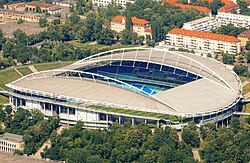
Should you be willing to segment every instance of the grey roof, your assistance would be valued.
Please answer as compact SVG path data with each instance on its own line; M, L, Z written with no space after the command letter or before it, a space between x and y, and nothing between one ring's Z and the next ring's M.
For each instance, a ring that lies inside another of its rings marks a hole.
M9 141L17 143L19 142L23 142L23 136L9 133L5 133L2 135L0 135L0 140Z

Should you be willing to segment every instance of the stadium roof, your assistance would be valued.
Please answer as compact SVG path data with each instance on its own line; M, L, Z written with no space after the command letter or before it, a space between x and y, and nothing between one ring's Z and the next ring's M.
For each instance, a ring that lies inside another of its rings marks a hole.
M226 108L236 102L241 96L241 83L238 77L235 73L228 69L221 63L208 58L203 57L192 54L177 52L172 52L159 49L134 48L129 48L127 49L121 49L105 52L86 58L71 65L67 66L62 69L39 72L22 78L7 85L9 87L13 89L40 94L44 92L49 94L53 97L57 97L64 96L70 98L84 99L88 101L106 104L104 103L111 104L116 107L119 106L125 106L121 108L152 112L180 115L184 116L192 114L192 115L203 114L210 112L215 112ZM166 90L154 95L147 96L144 94L137 93L103 82L97 82L94 78L82 79L81 72L77 70L82 67L89 66L93 64L103 63L107 61L124 61L122 60L139 61L153 63L157 63L161 65L167 65L173 67L177 67L188 72L201 76L202 78L192 82ZM60 72L65 72L65 74L71 73L79 73L79 77L74 77L72 78L67 75L63 77L54 76Z

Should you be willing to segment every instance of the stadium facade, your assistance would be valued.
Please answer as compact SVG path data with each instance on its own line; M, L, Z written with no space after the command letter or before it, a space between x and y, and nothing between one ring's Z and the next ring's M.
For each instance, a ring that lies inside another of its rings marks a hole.
M107 128L115 121L121 124L128 120L133 124L142 122L158 124L163 123L167 125L177 126L181 126L186 123L192 121L198 125L211 122L217 122L229 119L234 113L241 110L242 88L241 82L238 76L231 70L221 63L212 59L188 53L168 51L161 49L137 48L127 48L125 49L119 49L103 52L86 58L64 68L39 72L28 75L6 85L12 90L10 93L10 103L15 106L23 106L28 109L38 109L46 116L60 116L62 123L74 124L79 120L83 121L86 128Z

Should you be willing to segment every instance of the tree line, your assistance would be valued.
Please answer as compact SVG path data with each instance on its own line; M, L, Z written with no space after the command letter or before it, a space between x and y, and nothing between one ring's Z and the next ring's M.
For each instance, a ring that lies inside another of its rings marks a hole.
M25 154L30 155L35 153L49 137L52 132L57 128L58 128L60 120L59 117L49 117L47 121L46 119L45 121L44 116L40 111L35 110L29 111L20 107L15 111L13 110L11 106L0 106L0 121L2 125L1 124L0 130L0 134L2 134L6 132L21 135L23 135L24 139L25 145L24 151L16 151L17 154Z

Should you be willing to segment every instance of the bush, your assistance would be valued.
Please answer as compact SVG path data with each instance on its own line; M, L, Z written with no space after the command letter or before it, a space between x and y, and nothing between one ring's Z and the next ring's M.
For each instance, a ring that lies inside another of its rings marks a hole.
M24 21L25 20L19 19L17 20L17 24L22 24Z

